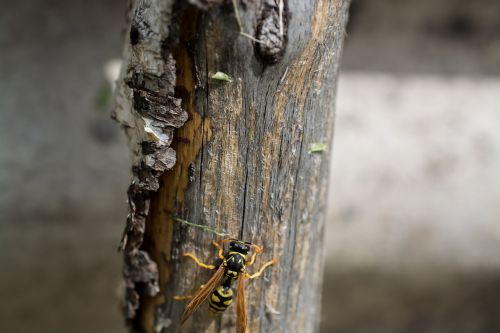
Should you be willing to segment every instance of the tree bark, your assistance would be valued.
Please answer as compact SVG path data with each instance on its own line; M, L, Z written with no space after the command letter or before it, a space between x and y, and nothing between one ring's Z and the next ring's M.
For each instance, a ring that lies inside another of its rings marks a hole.
M265 250L250 271L258 269L263 262L275 257L280 263L267 270L262 278L249 281L246 288L250 332L314 332L318 329L323 263L323 226L328 184L329 152L310 153L309 148L315 143L330 143L333 132L335 89L349 0L256 0L238 4L243 29L261 42L256 42L239 34L235 13L231 4L216 0L192 0L190 4L173 0L136 0L131 3L122 72L117 88L115 117L122 125L129 140L133 158L133 180L129 189L130 212L121 247L124 252L124 276L126 284L125 314L132 330L143 332L175 332L185 303L171 300L174 295L193 293L211 274L182 256L182 252L193 252L206 262L213 263L217 257L210 241L222 238L209 231L179 222L177 218L225 232L233 237L264 246ZM232 332L235 325L235 312L232 305L220 319L211 317L201 308L183 328L190 332ZM229 74L234 80L230 82L214 80L210 76L219 71Z

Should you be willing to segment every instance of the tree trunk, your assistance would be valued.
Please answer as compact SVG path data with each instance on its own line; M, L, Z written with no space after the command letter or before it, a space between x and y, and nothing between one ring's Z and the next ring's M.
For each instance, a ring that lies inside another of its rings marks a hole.
M174 295L194 293L211 275L180 254L192 251L205 262L212 263L217 259L211 240L222 239L209 230L182 223L179 219L227 233L232 237L262 245L265 250L249 271L255 271L266 261L276 257L280 263L268 269L262 277L248 282L246 290L250 332L314 332L318 329L323 262L323 224L328 185L329 153L325 151L310 153L310 147L316 143L330 143L334 124L334 97L349 0L263 0L247 1L238 5L243 29L261 42L256 42L240 34L234 8L221 0L190 0L191 4L173 0L136 0L131 3L122 74L117 86L117 105L114 116L122 125L128 138L133 157L133 180L129 190L130 213L121 246L125 257L124 274L126 285L125 314L133 330L143 332L175 332L185 303L171 300ZM235 324L235 311L233 305L221 317L211 318L203 307L184 326L184 332L233 332ZM234 80L230 82L211 79L212 74L219 71L229 74Z

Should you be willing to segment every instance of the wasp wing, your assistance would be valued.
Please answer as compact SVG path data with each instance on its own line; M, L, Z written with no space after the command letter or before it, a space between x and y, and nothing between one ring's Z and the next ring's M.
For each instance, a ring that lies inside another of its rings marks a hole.
M240 273L238 278L237 285L237 322L236 329L237 333L246 333L247 323L247 314L246 310L245 291L244 292L245 285L245 273Z
M181 320L181 325L191 316L212 292L216 288L224 274L224 268L221 264L218 269L202 288L200 288L188 305L186 307L182 315Z

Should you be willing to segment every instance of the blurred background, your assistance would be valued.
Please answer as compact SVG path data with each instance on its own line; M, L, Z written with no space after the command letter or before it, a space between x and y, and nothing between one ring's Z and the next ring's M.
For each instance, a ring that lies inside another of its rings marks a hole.
M339 85L327 233L322 332L347 333L500 333L500 3L496 0L353 0ZM117 125L110 120L111 92L108 81L111 61L121 56L125 2L120 0L41 0L33 1L1 1L0 22L0 282L0 321L4 332L122 332L122 319L117 307L121 263L116 250L126 213L125 192L129 176L129 158L125 141Z

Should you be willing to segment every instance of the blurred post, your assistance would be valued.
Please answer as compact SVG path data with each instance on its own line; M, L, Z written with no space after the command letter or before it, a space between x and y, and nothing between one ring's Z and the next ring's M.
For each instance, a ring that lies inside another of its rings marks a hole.
M224 234L263 246L265 250L251 269L256 270L268 259L277 258L280 264L267 270L262 278L247 282L246 292L250 332L313 332L318 330L323 262L323 224L328 185L329 153L334 121L334 101L339 62L347 17L348 0L318 0L310 2L299 0L259 0L236 4L239 10L223 1L192 0L190 6L183 1L165 0L131 1L122 72L117 87L115 118L122 126L128 138L133 158L133 180L129 189L130 212L121 247L125 256L124 276L126 284L125 314L133 330L143 332L175 332L185 304L171 300L174 295L192 293L211 276L181 256L183 252L194 252L206 262L212 263L217 258L210 242ZM186 330L193 332L221 332L235 325L235 310L230 308L220 319L209 317L204 309L197 312L186 325ZM228 74L226 81L213 78L216 71ZM197 229L181 220L204 226Z

